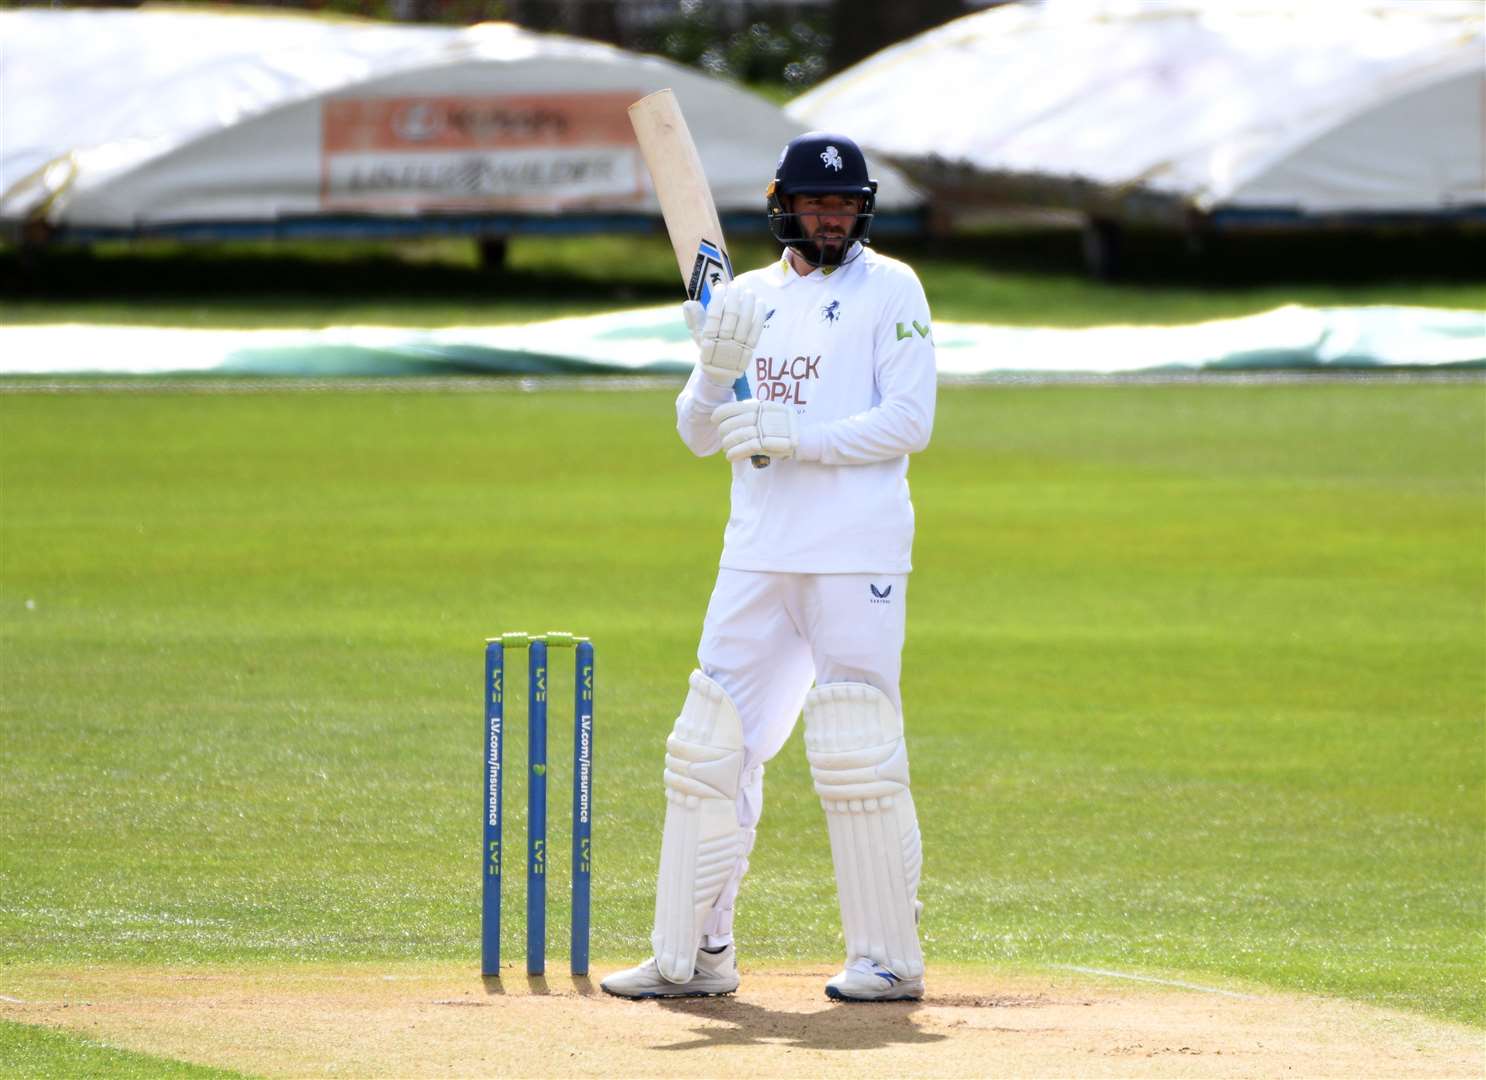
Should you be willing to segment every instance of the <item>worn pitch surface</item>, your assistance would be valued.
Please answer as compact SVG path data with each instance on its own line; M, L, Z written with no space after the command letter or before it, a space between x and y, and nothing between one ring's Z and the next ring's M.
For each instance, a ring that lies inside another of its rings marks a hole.
M1240 1077L1290 1075L1333 1077L1479 1077L1482 1065L1480 1033L1468 1027L1333 999L1210 988L1156 985L1065 973L1007 976L964 968L934 972L924 1002L849 1006L828 1004L821 990L829 969L748 972L736 997L634 1003L609 997L592 981L561 975L532 980L515 968L498 984L456 967L362 966L230 970L125 967L11 972L0 995L0 1017L66 1029L118 1047L266 1076L860 1076L929 1076Z

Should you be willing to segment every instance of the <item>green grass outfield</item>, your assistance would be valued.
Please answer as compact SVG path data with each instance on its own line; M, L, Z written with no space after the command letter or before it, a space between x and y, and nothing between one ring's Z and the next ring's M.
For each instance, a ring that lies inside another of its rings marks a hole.
M78 1078L104 1076L120 1080L237 1080L242 1074L126 1050L74 1033L45 1029L38 1026L0 1021L0 1076L23 1078L27 1080L74 1080Z
M673 436L670 391L177 393L161 387L130 394L0 395L0 968L118 963L217 966L405 959L478 963L481 641L490 631L558 627L591 633L598 649L594 958L600 968L645 956L661 815L661 745L682 698L727 511L722 462L692 459ZM1486 555L1483 383L1364 383L973 387L944 390L934 444L911 468L919 524L904 683L914 781L925 837L928 959L1011 970L1063 965L1320 992L1486 1025L1481 961L1486 910ZM825 830L797 733L769 772L769 802L737 924L744 964L833 960L840 938ZM567 767L553 711L551 971L564 970ZM506 958L520 963L524 785L509 776ZM518 763L526 750L519 694L507 754Z

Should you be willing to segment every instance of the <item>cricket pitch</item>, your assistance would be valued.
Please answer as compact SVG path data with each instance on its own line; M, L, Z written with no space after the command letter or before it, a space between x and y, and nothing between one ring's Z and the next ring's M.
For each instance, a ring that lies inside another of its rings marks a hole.
M1481 1032L1470 1027L1335 999L1141 983L1072 973L1002 975L969 968L931 968L923 1003L829 1004L821 989L832 969L744 971L740 992L728 998L633 1002L607 997L593 980L560 974L530 979L517 966L499 982L453 966L365 965L258 967L232 972L201 968L90 967L82 970L12 969L0 977L0 1018L64 1029L116 1047L264 1076L572 1076L858 1077L862 1075L958 1077L1268 1077L1479 1077L1482 1069Z

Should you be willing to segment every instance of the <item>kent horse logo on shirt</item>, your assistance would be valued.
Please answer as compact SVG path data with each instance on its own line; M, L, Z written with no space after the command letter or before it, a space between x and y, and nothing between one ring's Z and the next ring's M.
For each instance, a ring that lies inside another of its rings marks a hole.
M821 308L821 316L823 321L834 324L841 318L840 303L838 300L832 300Z

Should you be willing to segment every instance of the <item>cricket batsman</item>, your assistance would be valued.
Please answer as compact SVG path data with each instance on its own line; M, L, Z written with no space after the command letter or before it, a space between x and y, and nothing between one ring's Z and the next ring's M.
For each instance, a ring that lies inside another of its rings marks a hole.
M786 145L766 194L769 226L784 248L781 259L716 289L707 308L692 300L682 310L701 351L698 364L676 402L681 440L699 457L722 452L731 464L731 515L685 701L666 745L664 779L666 802L650 960L602 980L604 991L626 998L726 995L739 987L732 926L735 905L762 811L764 766L783 747L803 709L806 749L816 791L825 810L846 947L845 968L825 984L826 995L840 1001L919 999L924 993L924 963L918 936L921 839L911 791L899 685L914 521L907 480L908 457L929 442L935 412L936 366L927 301L912 269L867 247L877 188L857 143L841 135L811 132ZM754 397L735 402L732 386L746 375ZM752 455L768 455L768 468L753 468Z

